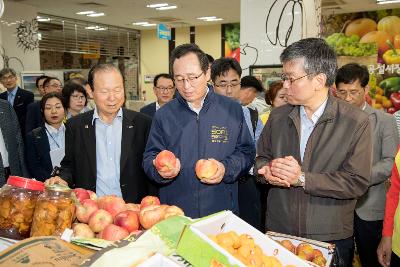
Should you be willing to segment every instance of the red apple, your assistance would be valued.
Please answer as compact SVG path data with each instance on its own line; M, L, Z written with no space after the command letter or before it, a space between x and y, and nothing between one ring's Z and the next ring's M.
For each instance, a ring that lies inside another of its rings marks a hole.
M141 209L147 206L154 205L160 205L160 201L158 197L154 196L148 196L144 197L141 201L140 205L140 209Z
M310 244L306 243L301 243L297 246L296 251L296 253L299 257L308 261L312 261L314 258L314 250L312 246Z
M138 214L135 212L130 210L126 210L117 214L114 219L114 224L121 227L125 229L130 233L139 229L139 227L140 227Z
M89 199L90 197L90 196L86 189L80 188L77 188L73 189L73 191L74 192L76 197L80 202L85 199Z
M128 203L127 202L125 206L126 210L130 210L136 212L139 216L140 208L140 204Z
M94 238L94 233L88 225L84 223L75 223L72 228L74 237L87 238Z
M98 207L97 202L91 199L85 199L81 201L81 204L76 205L76 216L79 221L83 223L87 223L88 222L90 217L94 212L98 210Z
M125 203L123 199L119 197L112 195L108 196L103 196L99 198L97 202L100 209L103 209L109 212L112 215L113 219L117 213L118 215L118 213L126 210Z
M175 167L176 163L176 158L174 154L170 151L166 150L164 150L157 154L157 155L154 162L155 166L158 171L167 171L171 170Z
M91 216L88 223L90 228L95 232L99 232L103 230L106 226L112 223L113 223L113 218L111 214L107 211L102 209L98 209L100 210L95 211Z
M117 241L122 239L128 236L129 234L129 232L125 229L119 226L112 224L108 224L101 233L101 238L106 240L113 241Z
M173 206L169 206L165 209L164 210L164 219L165 219L172 216L183 216L184 214L183 210L176 206L172 205Z
M164 217L165 213L163 208L157 205L150 205L152 206L147 206L142 209L141 209L139 217L140 223L144 229L148 229L160 221L164 219Z
M89 198L93 200L97 200L97 196L96 193L90 190L85 190L88 192L89 196Z
M195 166L195 171L197 176L200 180L204 179L208 179L213 176L217 172L218 168L218 166L215 161L201 159L199 160L198 160Z

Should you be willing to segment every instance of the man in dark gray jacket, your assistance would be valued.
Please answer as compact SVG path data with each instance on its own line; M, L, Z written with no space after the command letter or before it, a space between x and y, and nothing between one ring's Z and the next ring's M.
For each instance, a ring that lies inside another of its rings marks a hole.
M329 88L334 82L337 66L335 52L320 38L307 38L294 43L287 47L280 56L283 66L282 80L287 91L288 104L277 108L272 111L259 140L257 148L256 168L261 176L259 181L271 184L267 202L266 226L268 230L334 243L337 248L344 266L351 266L353 246L353 216L357 198L363 195L368 188L371 172L372 147L371 142L371 129L367 114L351 105L330 95Z
M20 176L29 177L29 175L25 164L24 157L23 139L22 138L20 128L16 114L11 105L5 100L0 99L0 186L3 186L6 182L9 175L15 175Z
M345 65L339 69L336 78L336 92L338 97L355 106L363 110L368 114L373 134L373 161L370 185L367 192L357 201L354 223L354 234L358 253L363 266L380 267L378 260L376 251L382 236L382 232L386 194L386 183L391 174L392 168L397 150L398 142L398 136L395 118L391 115L379 110L374 109L365 102L365 95L369 90L368 82L369 78L368 69L355 63L351 63Z

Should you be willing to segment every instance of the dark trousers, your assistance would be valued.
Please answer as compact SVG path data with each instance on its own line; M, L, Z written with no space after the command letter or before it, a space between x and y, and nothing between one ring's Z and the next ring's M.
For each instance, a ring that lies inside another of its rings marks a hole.
M398 256L393 252L392 252L391 256L390 267L399 267L400 265L400 257Z
M239 215L239 217L257 229L263 232L262 222L261 207L261 200L260 193L259 184L256 183L254 176L249 175L240 179L239 178L238 191Z
M382 232L383 222L382 220L376 221L366 221L362 219L355 213L354 224L354 235L357 249L362 266L369 267L381 267L378 261L377 252L376 252L382 236L381 234Z
M337 257L339 262L336 263L335 267L352 267L352 263L354 252L354 240L352 236L348 238L340 240L328 241L326 242L330 243L335 244L336 248Z

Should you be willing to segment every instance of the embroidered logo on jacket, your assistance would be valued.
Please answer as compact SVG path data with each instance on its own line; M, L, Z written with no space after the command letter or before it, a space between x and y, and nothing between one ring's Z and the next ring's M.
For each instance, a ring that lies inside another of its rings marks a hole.
M211 142L214 143L228 143L229 139L229 136L227 127L213 126L211 128Z

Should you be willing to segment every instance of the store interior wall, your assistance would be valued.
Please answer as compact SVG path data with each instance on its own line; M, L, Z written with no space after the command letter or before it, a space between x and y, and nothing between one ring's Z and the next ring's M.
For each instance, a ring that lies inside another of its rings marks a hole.
M24 66L24 71L36 71L40 70L39 49L36 49L32 51L27 50L25 51L17 45L16 30L18 24L14 24L9 26L1 22L0 27L1 34L0 43L4 48L8 57L17 57L23 62ZM11 23L20 20L20 21L24 19L29 21L36 18L37 13L37 9L31 6L18 3L14 2L7 1L5 4L5 10L1 20ZM23 70L14 65L12 61L10 63L12 67L16 68L17 73Z
M164 72L168 72L168 66L169 62L168 53L168 41L164 40L158 39L156 30L141 30L140 57L140 74L139 81L142 92L145 91L146 98L145 102L148 103L154 102L156 98L153 92L153 83L145 83L144 79L145 75L155 75ZM221 57L221 24L216 25L202 26L196 26L195 31L196 32L195 39L196 44L205 52L210 54L215 58ZM176 28L176 46L181 44L190 42L190 34L189 27L183 27L181 28Z

